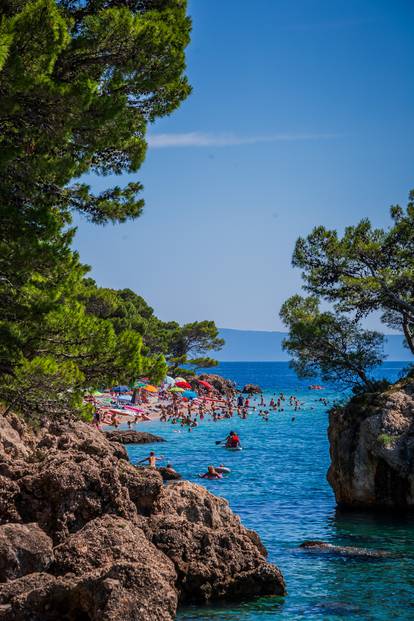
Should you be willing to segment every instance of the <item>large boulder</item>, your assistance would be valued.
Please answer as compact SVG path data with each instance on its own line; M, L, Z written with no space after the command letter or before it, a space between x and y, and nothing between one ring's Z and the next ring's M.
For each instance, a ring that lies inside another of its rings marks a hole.
M56 621L63 617L69 621L76 620L71 614L75 606L68 596L68 584L62 579L58 579L47 573L34 572L0 585L0 621ZM86 618L79 614L78 619Z
M328 479L335 493L337 504L351 508L398 509L414 509L414 381L406 378L383 392L355 396L346 406L334 408L330 413L328 434L330 445L331 464L328 473Z
M118 459L124 459L128 462L128 455L125 449L117 443L109 446L103 433L98 433L94 427L78 421L68 421L63 428L59 423L49 424L47 428L42 434L37 445L37 450L44 454L48 454L53 450L61 452L76 451L98 458L112 456Z
M161 583L159 575L147 566L143 569L139 564L120 562L81 576L55 577L47 573L33 573L0 586L0 621L84 621L174 621L176 607L176 595L172 585Z
M226 500L212 495L203 487L187 482L171 483L164 488L149 522L153 543L173 561L177 572L177 583L181 602L207 602L211 600L246 598L259 595L284 594L285 588L283 577L277 568L266 561L263 555L263 548L241 524L239 519L230 509Z
M47 570L53 559L53 546L52 541L40 528L36 523L23 524L19 523L10 523L0 526L0 582L17 578L30 573L43 571Z
M98 461L85 454L76 452L66 452L52 455L39 463L33 464L32 473L19 479L20 495L16 504L23 521L37 521L44 530L53 537L55 542L60 542L72 532L80 529L89 521L108 512L132 519L136 512L136 508L120 478L116 462L109 456Z
M265 551L258 536L242 526L225 501L210 494L202 487L193 484L172 482L164 486L161 474L155 469L134 467L127 459L125 449L117 442L110 442L101 432L81 422L52 423L35 433L13 416L13 424L3 421L0 430L0 621L113 621L123 619L130 621L171 621L174 617L178 601L202 602L229 598L236 599L284 592L283 579L278 569L265 561Z
M221 375L204 373L197 376L198 379L207 382L212 385L219 394L224 397L232 397L237 393L236 388L234 384L231 380L219 376ZM200 390L200 385L196 382L195 387Z
M88 580L99 581L102 585L102 577L111 575L113 580L120 580L120 574L128 577L130 593L123 595L124 603L128 608L141 610L141 616L136 618L161 619L172 619L177 605L177 594L175 588L176 573L172 562L152 544L148 540L142 530L130 521L118 517L106 515L91 521L80 531L70 536L65 543L55 547L55 562L52 568L53 573L60 575L72 574L82 577L92 575ZM121 615L118 609L118 619L136 617ZM142 615L144 611L148 617Z
M73 452L55 453L38 463L34 464L31 473L19 479L20 493L16 502L18 512L24 521L35 521L59 543L70 533L75 532L91 520L107 513L133 520L137 514L148 515L162 488L162 478L157 472L142 468L136 468L122 459L118 461L110 455L98 460L84 453Z

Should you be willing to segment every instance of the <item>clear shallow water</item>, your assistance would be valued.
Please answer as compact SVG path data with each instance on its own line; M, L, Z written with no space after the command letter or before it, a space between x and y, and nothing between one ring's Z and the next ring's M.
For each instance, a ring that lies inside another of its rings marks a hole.
M169 442L158 448L184 477L204 485L214 493L225 497L246 526L257 531L268 549L269 559L280 567L286 579L288 594L285 598L264 598L248 603L216 607L190 607L180 611L177 618L181 621L264 621L271 618L282 621L307 620L365 619L369 620L414 619L414 518L397 518L360 513L340 513L336 511L333 494L326 480L329 458L327 438L327 408L317 400L322 396L331 401L341 399L341 394L331 386L322 391L308 391L308 382L299 381L286 363L222 363L216 371L242 385L248 382L261 384L269 401L273 393L295 394L306 405L296 414L287 404L284 412L271 414L267 424L254 413L246 420L220 421L216 423L206 421L193 432L174 433L176 426L155 422L148 423L139 427L163 435ZM298 545L306 539L319 539L338 545L350 545L392 551L395 557L368 561L319 556L299 550ZM202 481L196 477L209 464L224 463L232 469L231 475L220 481ZM243 452L231 452L215 445L215 440L222 439L232 427L239 432L244 448ZM404 363L386 363L377 375L395 381L404 367ZM128 447L132 462L147 456L149 448L141 445Z

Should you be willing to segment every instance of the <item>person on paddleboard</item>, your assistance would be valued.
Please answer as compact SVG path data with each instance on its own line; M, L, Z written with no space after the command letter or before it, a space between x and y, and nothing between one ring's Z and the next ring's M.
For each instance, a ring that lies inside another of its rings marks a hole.
M241 447L240 441L239 437L236 432L232 431L230 431L225 443L226 448L236 449Z

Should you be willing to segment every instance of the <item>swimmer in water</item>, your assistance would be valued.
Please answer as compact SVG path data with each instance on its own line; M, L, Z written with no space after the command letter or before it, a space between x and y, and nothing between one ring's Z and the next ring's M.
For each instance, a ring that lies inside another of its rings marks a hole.
M213 480L216 479L220 479L222 478L222 474L216 471L216 470L213 465L209 465L207 471L207 472L202 475L199 475L200 478Z

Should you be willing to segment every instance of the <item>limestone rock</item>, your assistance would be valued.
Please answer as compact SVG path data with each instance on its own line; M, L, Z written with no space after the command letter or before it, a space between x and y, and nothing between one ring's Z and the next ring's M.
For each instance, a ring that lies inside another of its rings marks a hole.
M0 526L0 582L17 578L29 573L47 570L53 559L53 548L52 541L39 527L36 523L27 524L15 523L11 523Z
M104 431L106 438L112 442L118 442L122 444L143 444L161 442L165 442L165 439L159 436L146 432L140 432L133 430L117 430L113 431Z
M200 380L205 381L212 385L220 395L224 396L228 396L232 397L236 394L236 390L235 386L233 382L218 375L205 373L196 377ZM196 381L195 387L201 388L200 386Z
M156 505L155 512L149 520L153 543L174 562L178 578L177 584L181 602L204 602L223 599L239 599L258 595L283 594L285 590L284 580L277 568L267 562L263 556L263 548L258 545L229 508L227 501L211 494L203 487L187 482L176 482L165 487Z
M338 504L347 507L383 509L414 509L414 383L411 378L399 382L384 392L354 397L345 407L333 409L330 413L328 433L330 444L331 465L328 472L328 480L333 488Z
M260 386L252 384L246 384L243 389L242 391L243 393L247 393L251 395L254 394L261 394L262 392L262 388L261 390Z
M0 621L80 621L84 620L95 621L174 621L177 595L171 585L160 582L160 576L149 567L142 568L137 564L119 562L79 577L71 575L64 577L55 577L46 573L33 573L0 586Z
M185 482L164 486L161 474L155 469L134 467L126 458L125 449L117 442L110 442L101 432L83 423L70 421L48 424L36 434L15 417L13 424L0 420L0 576L0 605L0 621L120 621L173 621L178 600L200 602L221 599L236 599L284 592L284 581L278 569L265 560L265 551L257 534L244 528L223 499L217 498L199 486Z
M109 445L105 437L102 433L98 433L95 428L79 421L68 421L62 430L62 425L58 423L50 424L42 435L38 443L38 448L49 454L52 449L60 451L72 451L74 450L85 453L93 457L107 457L111 455L119 459L124 459L128 462L128 456L126 450L118 444L113 444Z
M11 522L19 522L21 519L16 508L16 501L20 491L19 487L16 482L7 477L0 475L0 524Z
M90 520L106 513L112 513L125 517L133 518L137 510L120 478L115 458L107 457L97 461L86 454L72 451L58 453L54 453L40 463L33 464L32 473L19 479L20 495L17 505L18 512L24 521L36 521L57 542L61 541L70 533L80 529Z
M35 444L35 440L27 426L15 414L9 414L6 416L0 414L0 455L2 460L10 460L18 458L27 458L31 453Z

